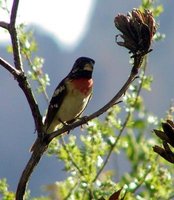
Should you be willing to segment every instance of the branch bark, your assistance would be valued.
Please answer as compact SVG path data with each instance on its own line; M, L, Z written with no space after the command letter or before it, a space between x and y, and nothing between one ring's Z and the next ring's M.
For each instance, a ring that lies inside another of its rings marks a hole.
M22 174L19 182L18 185L16 193L16 200L23 200L24 198L27 183L34 169L37 165L46 149L47 149L47 145L44 143L39 143L37 147L33 153L32 153L31 157L26 166Z
M8 30L9 24L3 21L0 21L0 27L4 28L4 29Z
M8 28L11 38L12 45L13 51L14 60L14 64L16 68L17 69L22 71L23 73L24 69L23 71L23 66L21 58L20 48L19 41L17 33L16 25L15 25L17 13L18 8L19 0L14 0L13 3L11 11L10 20L9 28Z
M22 71L18 70L15 68L9 63L7 61L0 57L0 65L1 65L13 75L15 79L17 79L21 72Z

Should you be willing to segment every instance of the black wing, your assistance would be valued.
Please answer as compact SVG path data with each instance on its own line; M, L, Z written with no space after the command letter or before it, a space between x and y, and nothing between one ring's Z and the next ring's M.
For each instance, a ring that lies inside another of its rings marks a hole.
M66 85L64 83L66 78L62 80L55 90L51 99L48 109L46 116L45 123L44 122L45 126L46 131L47 130L51 124L54 119L54 118L60 107L65 96L67 92Z

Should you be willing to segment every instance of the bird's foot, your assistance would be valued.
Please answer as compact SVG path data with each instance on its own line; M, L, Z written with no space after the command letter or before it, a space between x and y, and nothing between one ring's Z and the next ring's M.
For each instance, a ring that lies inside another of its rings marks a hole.
M81 126L82 131L85 127L85 125L88 125L88 116L83 116L84 125L83 123ZM80 118L79 117L79 119L80 119Z
M62 123L63 127L67 127L68 129L69 125L69 124L65 122L60 119L58 120ZM71 133L70 132L70 129L69 131L64 132L67 134Z

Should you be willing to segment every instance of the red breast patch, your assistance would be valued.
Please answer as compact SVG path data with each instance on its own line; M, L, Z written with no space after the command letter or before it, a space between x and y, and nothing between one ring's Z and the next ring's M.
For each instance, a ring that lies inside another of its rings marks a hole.
M90 92L93 85L93 80L91 79L87 79L84 78L80 79L76 79L72 81L74 85L74 87L84 94L84 95L88 95L89 91Z

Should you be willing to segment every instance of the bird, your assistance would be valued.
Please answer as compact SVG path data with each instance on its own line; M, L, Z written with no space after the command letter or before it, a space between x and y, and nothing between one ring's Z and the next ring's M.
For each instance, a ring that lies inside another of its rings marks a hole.
M93 67L95 63L96 62L92 59L87 57L79 57L75 62L70 72L59 84L55 90L51 99L46 116L44 124L44 127L45 133L50 133L56 130L59 126L60 125L64 125L69 124L73 122L78 118L80 117L86 107L88 103L91 98L93 89L93 81L92 77Z
M43 129L45 134L49 134L57 130L63 126L63 125L67 125L72 123L81 117L82 114L90 100L92 96L93 90L93 82L92 75L95 62L92 58L86 57L79 57L75 62L72 68L69 73L58 85L53 94L48 107L44 122L44 127ZM34 144L30 151L33 151L35 144Z

